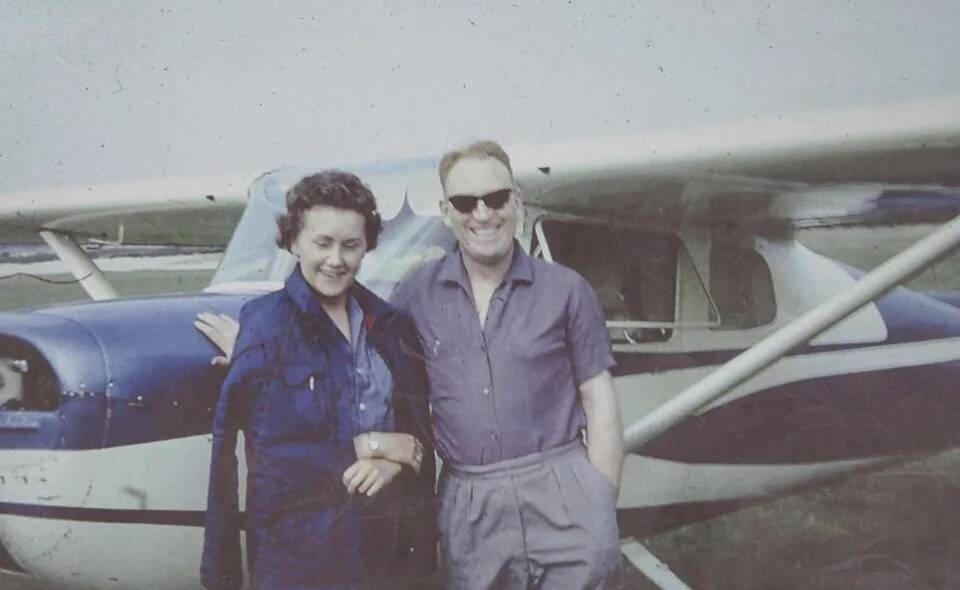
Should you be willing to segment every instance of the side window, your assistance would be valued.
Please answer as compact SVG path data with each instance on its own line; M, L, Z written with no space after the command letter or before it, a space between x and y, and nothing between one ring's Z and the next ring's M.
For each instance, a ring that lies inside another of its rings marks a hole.
M606 225L555 220L543 220L542 228L552 259L577 271L591 284L596 292L611 329L611 336L615 341L646 342L666 341L670 338L675 319L677 274L677 259L681 248L680 241L672 235L642 231L634 228L619 228Z
M770 323L775 319L776 307L770 272L763 258L754 250L741 245L728 244L718 241L713 241L710 257L709 289L720 315L720 323L715 329L726 330L754 328Z

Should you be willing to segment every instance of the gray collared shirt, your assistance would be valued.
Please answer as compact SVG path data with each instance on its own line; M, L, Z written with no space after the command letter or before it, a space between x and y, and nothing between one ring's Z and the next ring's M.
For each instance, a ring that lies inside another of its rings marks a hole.
M603 314L595 293L580 275L566 267L530 257L515 242L513 262L493 296L482 327L459 250L423 266L397 288L392 302L411 313L423 344L429 381L433 423L438 451L444 460L471 465L487 464L557 447L578 437L586 422L577 386L615 365Z

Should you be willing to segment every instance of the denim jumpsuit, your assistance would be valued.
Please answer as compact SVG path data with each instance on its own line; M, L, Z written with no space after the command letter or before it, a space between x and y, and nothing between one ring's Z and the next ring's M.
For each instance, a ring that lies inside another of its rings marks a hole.
M213 424L213 445L201 573L204 586L211 590L239 589L243 581L239 532L245 528L247 553L252 588L288 589L389 587L398 576L426 574L435 567L435 534L433 488L434 466L425 374L420 343L411 319L358 284L348 291L362 310L368 343L387 364L394 387L390 400L394 430L414 434L426 447L419 476L405 467L397 478L373 497L346 493L341 474L357 460L353 440L358 428L355 410L352 348L322 308L318 297L297 268L288 278L283 289L252 300L243 307L233 361L220 393ZM239 512L236 446L238 429L244 431L247 471L245 515Z

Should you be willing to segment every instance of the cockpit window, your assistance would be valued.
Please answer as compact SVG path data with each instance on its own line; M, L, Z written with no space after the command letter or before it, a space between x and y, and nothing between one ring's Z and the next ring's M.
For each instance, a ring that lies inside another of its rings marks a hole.
M710 290L720 314L720 323L715 329L724 330L754 328L770 323L775 319L776 307L770 272L764 260L756 251L739 244L730 244L714 241L710 252Z
M614 341L639 342L663 341L670 338L675 321L677 290L677 260L682 247L678 239L668 234L643 231L633 228L621 228L595 223L581 223L548 219L542 222L543 234L552 259L577 271L594 287L603 309Z
M437 215L417 214L410 203L416 200L419 209L436 210L437 195L431 193L437 188L423 181L423 177L436 178L433 163L418 163L410 168L354 170L375 194L385 224L376 248L365 256L358 279L381 296L387 297L399 281L424 262L441 257L453 249L455 239ZM258 179L251 188L249 202L228 246L211 285L240 282L280 282L286 279L297 263L289 252L278 247L275 242L277 234L276 219L285 211L285 195L290 186L317 169L299 167L274 171Z
M667 341L675 330L683 329L716 330L748 329L765 325L775 320L776 307L770 272L762 256L747 245L710 238L709 233L692 231L681 240L676 235L633 227L622 227L598 222L548 218L540 221L534 232L533 251L576 270L593 286L601 303L613 341L630 343Z
M284 194L289 187L279 178L258 179L260 191L251 193L250 198L239 223L234 232L218 269L213 279L213 284L240 281L281 281L285 279L295 262L292 256L287 252L278 248L275 242L277 235L276 219L285 211Z

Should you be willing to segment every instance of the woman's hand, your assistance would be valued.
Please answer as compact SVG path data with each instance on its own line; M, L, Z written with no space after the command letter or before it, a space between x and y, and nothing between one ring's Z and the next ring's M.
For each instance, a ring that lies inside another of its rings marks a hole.
M373 496L392 481L402 471L402 465L386 459L359 459L343 473L343 482L349 493L359 493Z
M418 474L422 465L424 449L420 441L410 434L401 433L368 432L357 435L354 439L356 453L359 459L380 458L387 459L393 462L410 466Z
M239 330L239 323L231 317L224 314L218 314L203 312L198 314L194 325L201 332L218 348L223 352L223 356L217 356L210 360L212 365L229 365Z

